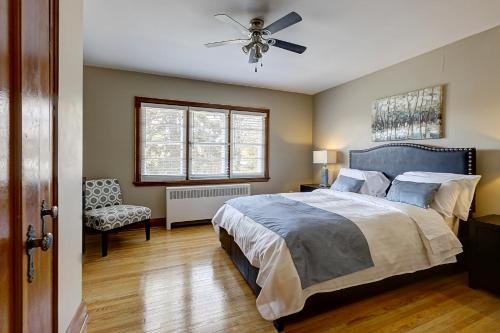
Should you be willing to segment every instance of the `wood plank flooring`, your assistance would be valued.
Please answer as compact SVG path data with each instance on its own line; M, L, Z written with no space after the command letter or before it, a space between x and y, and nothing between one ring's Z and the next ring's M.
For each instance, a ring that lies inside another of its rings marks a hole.
M150 242L145 241L144 230L131 230L110 236L109 256L101 259L99 237L95 235L87 237L87 250L84 260L83 286L84 296L89 312L87 332L275 332L272 324L262 319L255 308L255 297L235 267L222 249L210 225L177 228L170 231L162 228L152 228ZM468 289L466 274L460 273L430 278L411 285L338 307L295 323L287 323L285 332L500 332L500 297L478 290Z

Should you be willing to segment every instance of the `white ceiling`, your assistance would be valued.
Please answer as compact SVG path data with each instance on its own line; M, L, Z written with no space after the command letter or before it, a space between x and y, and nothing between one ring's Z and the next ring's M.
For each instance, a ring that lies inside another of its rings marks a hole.
M151 73L313 94L343 83L493 27L500 25L500 0L266 0L84 0L84 58L86 64ZM293 10L303 16L303 21L276 34L276 38L308 46L304 54L300 55L273 47L264 57L264 67L256 73L239 47L235 45L208 49L202 45L207 42L240 38L236 31L213 18L215 13L227 13L246 25L250 18L262 15L268 24Z

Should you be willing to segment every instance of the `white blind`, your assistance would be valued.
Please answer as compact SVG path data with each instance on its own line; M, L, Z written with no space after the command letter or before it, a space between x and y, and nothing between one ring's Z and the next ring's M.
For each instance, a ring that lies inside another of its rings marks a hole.
M178 106L149 104L142 104L141 109L141 140L142 144L141 151L141 178L144 180L174 180L185 179L186 175L185 169L186 151L186 116L187 108Z
M169 105L161 104L142 103L140 112L141 138L140 154L141 170L141 179L145 181L171 181L195 179L261 178L265 176L266 164L266 120L267 114L263 112L250 112Z
M266 114L262 113L235 111L231 111L231 122L232 126L231 131L231 177L264 177L265 150L265 130Z
M190 108L189 141L189 179L218 179L229 178L228 165L228 118L229 110L212 109Z

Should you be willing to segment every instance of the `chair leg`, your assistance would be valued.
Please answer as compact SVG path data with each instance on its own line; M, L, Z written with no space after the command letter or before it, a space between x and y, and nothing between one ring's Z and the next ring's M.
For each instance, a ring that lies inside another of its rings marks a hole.
M150 219L148 219L143 222L145 222L145 226L146 240L150 241Z
M284 330L284 322L282 318L279 318L273 321L273 325L277 331L278 332L283 332Z
M102 231L101 234L101 245L102 257L103 257L107 256L108 252L108 231Z
M82 254L85 254L86 248L85 240L86 238L85 227L86 226L82 225Z

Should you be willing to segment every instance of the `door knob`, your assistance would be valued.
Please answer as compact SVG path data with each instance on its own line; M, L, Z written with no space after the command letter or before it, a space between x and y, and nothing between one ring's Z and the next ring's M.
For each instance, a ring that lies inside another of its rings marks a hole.
M41 215L43 219L44 216L50 216L53 218L57 218L58 214L58 208L57 206L53 206L50 208L46 208L45 205L45 201L42 201Z
M36 238L35 235L34 227L33 225L29 225L28 230L27 236L28 236L26 243L28 251L34 248L40 247L42 251L46 251L50 249L52 247L53 243L53 234L49 232L42 235L42 238Z
M26 247L26 253L28 256L28 282L32 282L34 280L35 276L34 253L34 249L39 247L43 251L48 251L52 247L53 243L53 235L50 233L43 233L41 238L35 238L35 229L33 225L29 225L27 234Z
M57 217L58 213L58 209L56 205L50 208L46 207L45 201L42 201L40 212L41 223L42 227L42 233L41 238L36 238L35 231L35 226L31 224L28 227L26 245L26 253L28 256L28 282L32 282L35 277L34 252L34 248L39 248L43 251L47 251L53 246L54 238L53 234L46 231L46 223L44 217L47 216L51 216L53 219Z

